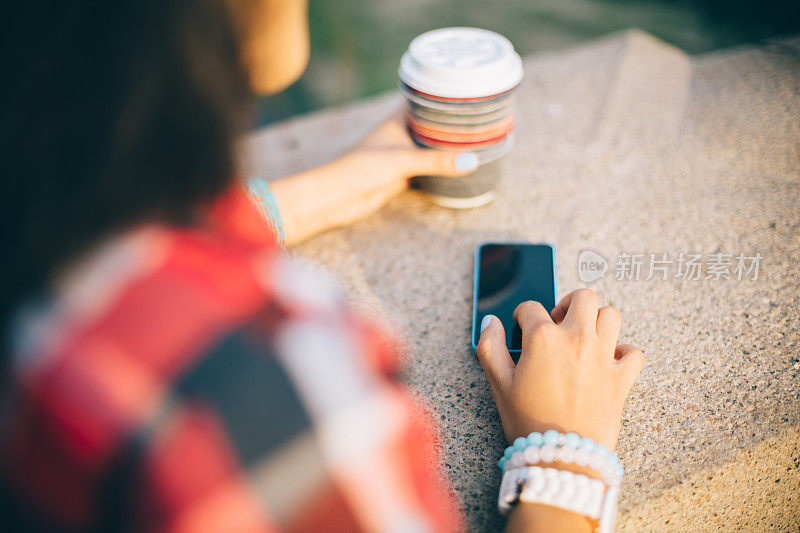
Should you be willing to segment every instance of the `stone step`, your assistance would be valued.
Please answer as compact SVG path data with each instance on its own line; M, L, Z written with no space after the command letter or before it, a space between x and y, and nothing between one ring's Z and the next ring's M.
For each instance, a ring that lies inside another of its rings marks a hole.
M494 508L499 480L495 459L504 446L501 428L484 376L469 344L474 245L486 241L520 240L553 242L557 247L560 294L581 286L576 266L581 249L594 249L611 262L607 277L592 284L603 302L618 306L625 319L621 340L642 346L648 361L627 403L619 451L628 471L621 496L620 529L654 531L739 527L748 531L799 527L800 517L785 514L787 502L797 503L797 442L780 440L800 428L800 264L800 119L800 66L797 38L692 57L644 33L632 30L564 51L525 58L526 77L519 91L518 144L507 158L507 174L494 204L470 211L452 211L432 205L420 192L403 193L373 218L318 236L293 250L294 254L328 269L344 283L353 299L390 318L409 340L410 360L406 381L437 410L446 467L474 531L497 531L504 523ZM302 117L254 133L242 146L245 173L276 177L320 164L340 154L401 105L396 93ZM763 256L759 278L755 281L659 279L632 281L615 280L614 264L620 254L701 253L705 261L714 252ZM761 494L776 469L787 467L787 475L773 478L768 502ZM737 508L746 519L720 525ZM748 459L770 449L768 463Z

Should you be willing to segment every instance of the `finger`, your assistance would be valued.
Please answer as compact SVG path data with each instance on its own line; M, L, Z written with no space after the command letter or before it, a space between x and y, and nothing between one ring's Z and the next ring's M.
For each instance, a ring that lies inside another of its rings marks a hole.
M387 123L401 125L404 129L406 126L406 118L408 111L406 106L402 106L397 108L387 120Z
M584 332L596 332L596 326L598 307L598 299L596 294L591 289L578 289L565 296L553 310L550 314L556 323L561 323L567 328Z
M533 300L529 300L520 304L515 310L513 314L513 318L520 326L523 332L534 330L541 324L544 323L554 324L551 318L541 303Z
M404 171L407 176L433 175L453 177L467 174L478 168L479 164L478 156L471 152L456 152L415 147L404 150L400 158Z
M557 324L561 324L565 317L570 303L575 291L568 294L559 301L557 305L553 308L550 314L553 321Z
M532 356L536 351L535 347L539 342L548 345L553 343L553 334L558 334L558 328L543 305L536 301L525 301L516 308L513 315L514 320L518 322L522 332L522 339L521 353L517 365L517 372L524 374L535 368L534 358Z
M412 148L414 144L408 133L405 116L405 110L402 108L397 110L381 124L373 130L359 142L358 147L364 149L388 149L401 147L404 148Z
M541 303L536 301L527 301L520 304L515 310L513 316L515 321L519 324L522 334L522 351L518 364L519 368L527 367L529 358L525 355L530 353L529 348L531 342L537 339L543 339L546 335L545 331L548 327L558 329Z
M495 398L499 398L499 395L511 381L515 366L506 346L505 331L499 319L492 315L486 315L482 320L481 327L482 329L476 351L477 356L486 375Z
M616 345L617 340L621 328L622 320L620 312L612 306L604 306L597 311L596 330L598 337L612 347Z
M631 387L644 366L644 354L642 350L630 344L621 344L616 347L614 356L625 378L627 387Z

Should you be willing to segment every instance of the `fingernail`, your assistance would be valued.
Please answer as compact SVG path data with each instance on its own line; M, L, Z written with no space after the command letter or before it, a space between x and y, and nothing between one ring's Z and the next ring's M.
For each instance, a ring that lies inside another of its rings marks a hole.
M486 315L482 320L480 328L481 333L491 324L492 320L492 315Z
M464 152L458 154L455 159L455 166L457 170L462 172L476 169L479 164L479 160L478 156L474 153L470 152Z

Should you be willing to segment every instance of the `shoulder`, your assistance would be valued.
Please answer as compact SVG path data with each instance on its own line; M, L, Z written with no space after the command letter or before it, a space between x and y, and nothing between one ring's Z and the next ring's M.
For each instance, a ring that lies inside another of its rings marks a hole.
M17 369L18 395L8 432L2 435L6 477L18 490L64 523L81 524L92 518L97 488L105 486L132 442L145 443L136 473L144 479L143 498L168 521L190 520L229 488L231 479L251 479L262 491L269 515L276 501L289 502L298 514L285 517L292 523L312 515L325 522L328 499L308 501L308 493L332 494L340 476L350 475L358 464L375 471L392 471L397 463L411 465L411 470L396 480L384 480L399 497L391 506L418 510L422 504L438 517L440 496L423 499L403 489L417 474L429 481L427 466L434 449L429 426L407 395L387 377L395 370L399 346L385 330L347 305L334 283L287 258L277 249L257 248L192 232L158 230L121 241L102 253L31 330L38 342L21 343ZM313 484L296 493L286 493L288 464L313 475ZM357 515L365 484L338 496ZM237 486L242 505L261 517L246 489Z
M396 353L392 338L348 307L333 283L291 261L276 247L255 246L201 232L148 227L105 246L71 274L51 302L20 321L13 374L21 400L37 406L37 416L47 418L69 452L99 465L111 456L125 435L151 417L160 402L177 387L210 386L217 377L246 378L270 372L283 375L303 396L305 406L312 398L327 406L327 398L350 397L391 369ZM316 383L321 375L326 383Z
M46 300L21 312L14 328L11 375L15 395L3 401L11 406L25 436L19 442L42 440L34 434L46 427L49 437L58 441L59 452L82 463L80 467L89 471L100 468L115 452L126 435L148 418L177 378L214 344L268 307L270 298L269 274L280 259L277 249L250 247L203 232L157 227L139 229L102 246L69 272Z

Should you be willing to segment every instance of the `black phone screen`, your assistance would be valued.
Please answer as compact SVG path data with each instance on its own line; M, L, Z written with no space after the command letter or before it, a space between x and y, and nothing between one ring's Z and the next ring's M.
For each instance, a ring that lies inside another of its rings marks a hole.
M473 344L477 346L482 318L489 314L495 315L501 320L506 332L506 340L509 351L518 353L521 349L521 330L512 317L515 308L525 300L534 300L540 302L549 313L555 305L555 282L554 251L550 245L540 244L483 244L478 249L476 255L473 331Z

